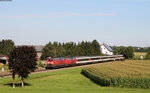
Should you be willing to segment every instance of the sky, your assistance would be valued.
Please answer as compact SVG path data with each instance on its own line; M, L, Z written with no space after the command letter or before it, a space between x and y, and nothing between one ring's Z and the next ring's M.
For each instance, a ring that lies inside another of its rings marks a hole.
M71 42L91 41L95 39L101 44L106 43L111 46L115 45L116 46L129 46L150 47L150 0L10 0L6 1L0 0L0 40L5 39L10 39L14 41L16 45L46 45L49 41L54 42L54 41L63 42L68 42L73 41Z

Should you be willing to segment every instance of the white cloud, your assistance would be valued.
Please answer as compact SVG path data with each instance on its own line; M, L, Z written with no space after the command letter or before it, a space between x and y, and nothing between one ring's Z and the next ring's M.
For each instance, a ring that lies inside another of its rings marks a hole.
M48 13L52 16L62 16L60 17L69 16L113 16L115 14L109 13L73 13L59 12L50 12L52 13Z
M59 12L51 12L45 15L29 14L31 15L24 15L10 16L0 16L0 18L21 18L19 19L26 18L59 18L69 16L75 16L73 17L80 16L112 16L115 14L109 13L73 13Z
M0 16L0 18L26 18L37 17L37 15L22 15L18 16Z

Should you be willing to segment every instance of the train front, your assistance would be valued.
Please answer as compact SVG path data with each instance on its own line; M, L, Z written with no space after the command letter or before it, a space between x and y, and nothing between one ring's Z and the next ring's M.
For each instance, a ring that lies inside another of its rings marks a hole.
M54 68L54 59L50 57L48 57L46 63L46 68L49 69L50 68Z

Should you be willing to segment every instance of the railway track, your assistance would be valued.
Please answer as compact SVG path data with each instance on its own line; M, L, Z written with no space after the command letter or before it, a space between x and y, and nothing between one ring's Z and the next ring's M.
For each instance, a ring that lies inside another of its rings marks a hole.
M42 68L44 69L38 69L33 72L32 73L32 74L44 72L50 72L62 70L67 69L76 68L83 67L94 64L102 64L100 63L112 62L116 60L102 60L102 61L94 63L86 64L79 64L77 65L64 67L55 69L48 69ZM2 73L1 75L0 73L0 78L5 77L11 76L13 74L9 73Z
M62 68L52 69L48 69L42 68L44 69L38 69L31 73L33 74L45 72L50 72L62 70L67 69L75 68L84 67L90 65L90 64L86 64L88 65L83 65L73 66ZM1 75L0 73L0 78L7 77L13 75L10 73L2 73ZM100 64L99 62L98 64ZM91 65L92 65L93 64L91 64Z
M4 73L0 74L0 77L5 77L13 75L12 74L8 72L9 73ZM36 71L31 73L33 73L45 71L49 71L46 69L39 69L35 70Z

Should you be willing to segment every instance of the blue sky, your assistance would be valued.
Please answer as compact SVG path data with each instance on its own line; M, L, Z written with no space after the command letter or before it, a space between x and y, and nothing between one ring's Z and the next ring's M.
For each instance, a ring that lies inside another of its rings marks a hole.
M24 44L32 45L44 45L50 41L68 42L71 41L75 42L86 41L91 41L94 39L98 40L100 44L105 43L112 45L136 46L150 46L150 0L14 0L10 1L0 1L0 40L5 39L12 39L16 45L26 45Z

